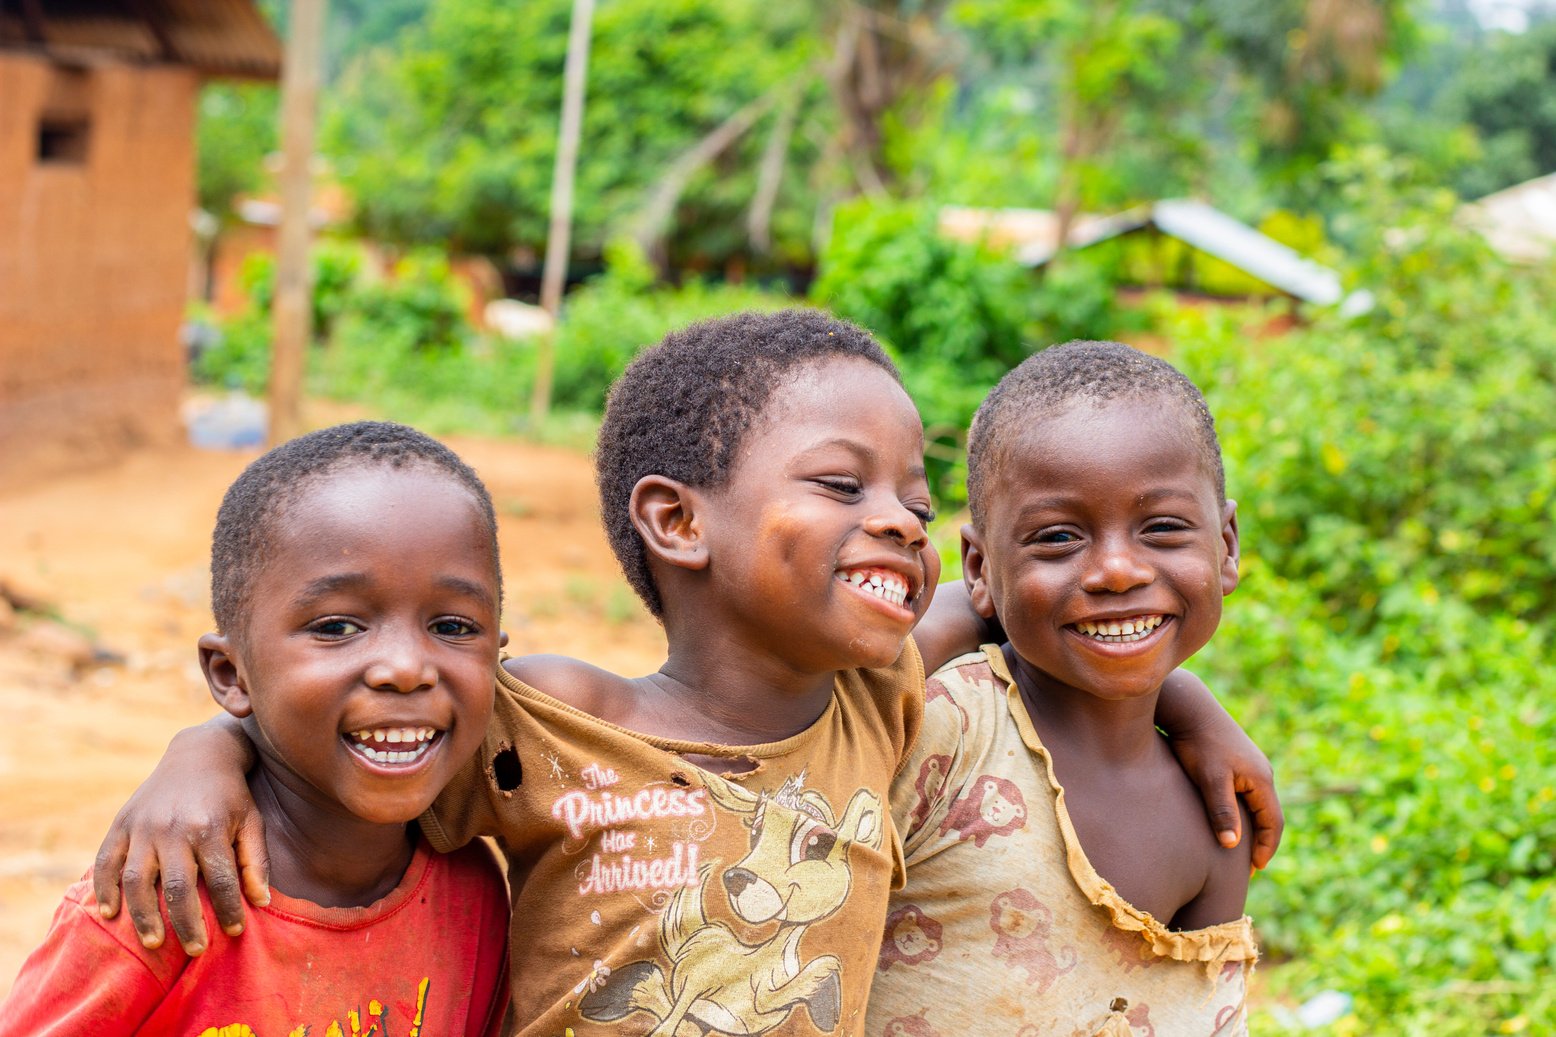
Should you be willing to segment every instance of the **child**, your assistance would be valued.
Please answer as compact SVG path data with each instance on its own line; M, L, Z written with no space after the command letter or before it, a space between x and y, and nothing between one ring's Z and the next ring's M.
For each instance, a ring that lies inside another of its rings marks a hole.
M1207 642L1220 620L1222 597L1238 584L1236 504L1227 500L1213 421L1198 390L1168 364L1116 343L1074 342L1034 355L1006 377L977 412L969 443L970 524L963 529L964 577L979 614L1000 620L1010 643L952 661L930 678L923 747L899 776L896 792L912 884L892 901L867 1030L873 1034L1228 1034L1245 1031L1245 979L1257 953L1243 907L1250 871L1248 849L1217 846L1194 789L1152 721L1158 692L1168 674Z
M198 641L201 665L213 697L252 737L259 759L247 782L264 822L275 889L242 940L221 937L199 958L176 948L145 950L128 922L103 919L84 880L69 890L43 945L28 959L0 1013L0 1035L373 1033L498 1034L505 1005L506 887L491 853L479 844L446 856L429 851L407 827L479 745L491 712L491 676L499 650L500 581L492 504L477 476L444 446L404 426L365 422L312 433L272 451L251 464L225 494L212 542L212 600L218 629Z
M922 663L907 635L927 607L940 564L924 530L930 516L919 418L880 346L859 329L808 310L708 321L672 335L634 361L610 395L596 458L604 521L628 580L666 628L670 658L654 675L628 680L570 659L543 656L507 661L487 742L421 822L435 846L453 846L484 832L500 836L516 886L512 981L518 1030L527 1034L703 1031L722 1034L858 1032L877 951L860 933L879 931L889 886L901 877L899 844L883 805L886 789L914 740L923 703ZM224 774L242 761L218 740L196 758L225 753ZM227 817L235 806L223 795L211 815ZM951 657L930 640L930 658Z

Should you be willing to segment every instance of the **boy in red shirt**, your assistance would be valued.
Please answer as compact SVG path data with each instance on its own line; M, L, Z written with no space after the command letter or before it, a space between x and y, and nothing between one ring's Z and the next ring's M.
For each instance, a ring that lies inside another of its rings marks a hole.
M0 1013L0 1035L405 1033L489 1037L499 1031L506 1000L507 887L490 852L478 843L450 855L434 853L409 826L480 743L492 708L500 584L493 508L479 478L447 448L405 426L365 422L318 431L279 447L251 464L227 492L212 540L212 599L218 628L199 639L200 662L214 699L245 725L259 760L247 780L264 822L273 886L267 906L255 908L243 939L218 934L205 954L192 958L176 943L144 948L127 917L104 920L86 880L69 889L43 945L28 959ZM215 920L203 886L201 912Z

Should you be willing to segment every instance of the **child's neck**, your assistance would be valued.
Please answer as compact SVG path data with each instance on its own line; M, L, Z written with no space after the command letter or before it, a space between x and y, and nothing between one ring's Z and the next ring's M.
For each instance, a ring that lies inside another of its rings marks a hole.
M657 673L642 679L643 708L655 715L641 719L664 721L680 738L729 745L758 745L790 738L814 724L831 702L837 671L801 672L773 654L718 635L709 623L691 632L667 628L669 656Z
M1108 761L1113 767L1154 760L1161 749L1161 739L1155 725L1155 713L1159 690L1147 696L1123 700L1108 700L1057 681L1022 658L1007 644L1003 651L1032 723L1050 751L1059 745L1061 755Z
M265 825L266 845L270 856L270 884L286 895L327 907L369 906L398 886L414 853L414 840L406 823L382 824L360 819L336 806L332 808L297 790L297 779L274 772L264 758L249 776L249 785Z

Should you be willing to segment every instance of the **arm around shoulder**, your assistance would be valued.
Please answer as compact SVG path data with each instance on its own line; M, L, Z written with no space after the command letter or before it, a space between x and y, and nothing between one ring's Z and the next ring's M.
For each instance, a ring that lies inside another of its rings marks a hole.
M92 885L104 917L113 917L119 909L121 877L125 903L144 946L159 947L164 937L160 901L166 901L169 918L187 953L198 956L206 947L206 935L196 883L203 875L219 924L232 936L243 930L243 896L258 904L268 903L268 861L261 818L247 786L246 772L255 762L254 750L237 719L223 713L200 725L178 733L154 771L118 813L96 856Z

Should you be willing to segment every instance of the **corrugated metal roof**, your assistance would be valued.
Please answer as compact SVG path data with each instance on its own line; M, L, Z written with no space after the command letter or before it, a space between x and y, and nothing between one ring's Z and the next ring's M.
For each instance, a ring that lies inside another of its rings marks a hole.
M1508 259L1520 262L1541 262L1556 255L1556 174L1551 174L1496 192L1464 207L1462 213L1466 221L1483 235L1495 250Z
M1332 305L1341 301L1343 293L1339 276L1336 272L1304 258L1299 253L1233 218L1203 203L1187 200L1169 200L1152 205L1153 221L1159 230L1229 263L1292 296L1319 305Z
M31 19L27 6L10 2L0 3L0 46L32 48L64 58L107 54L129 61L153 63L168 62L190 66L210 75L273 79L280 74L282 45L251 0L33 0L40 17Z
M1078 214L1067 235L1067 247L1078 250L1149 226L1228 263L1291 296L1320 305L1338 304L1344 295L1339 275L1207 204L1189 200L1165 200L1107 216ZM1052 213L1042 210L980 210L946 209L939 222L944 233L966 240L980 239L1010 244L1017 262L1033 267L1045 266L1054 256L1057 225ZM1358 297L1351 308L1366 306Z

